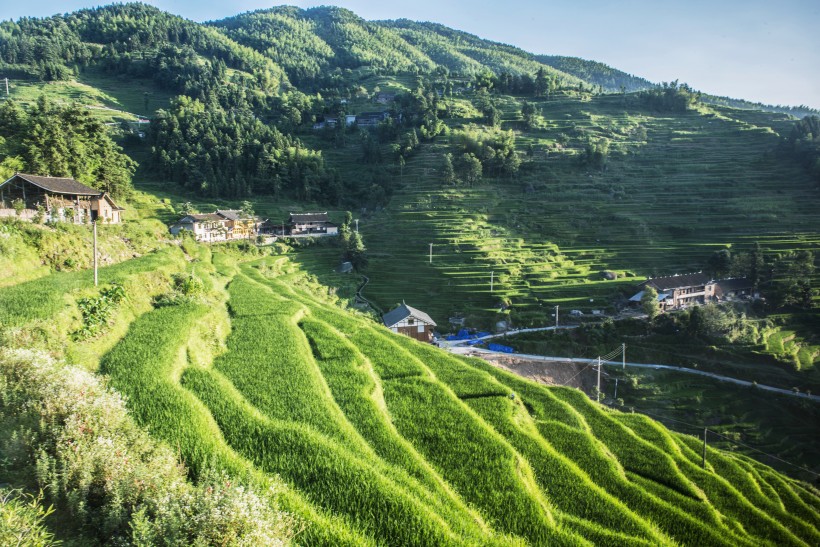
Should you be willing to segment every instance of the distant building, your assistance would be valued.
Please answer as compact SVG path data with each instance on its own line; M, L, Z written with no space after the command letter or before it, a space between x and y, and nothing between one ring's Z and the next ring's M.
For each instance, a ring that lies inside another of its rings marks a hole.
M383 104L385 105L393 102L396 98L396 93L381 92L376 95L375 100L376 103Z
M291 213L285 227L288 235L297 236L307 235L324 236L338 235L338 226L330 221L329 217L327 212L315 213Z
M407 305L403 302L400 306L383 315L383 321L385 325L394 332L402 334L423 342L431 342L433 338L433 331L436 326L436 324L428 314L412 307Z
M381 123L390 118L389 112L383 111L378 112L363 112L356 116L356 122L358 126L363 128L370 127L376 127Z
M214 242L246 239L256 236L262 223L261 219L242 214L241 210L218 210L213 213L191 214L185 216L170 227L170 232L174 235L178 235L184 230L192 232L198 242Z
M338 118L334 117L326 117L324 123L321 127L327 126L332 127L336 127L339 122ZM352 126L357 121L357 117L354 115L345 115L345 126L348 127Z
M742 278L734 278L719 280L715 280L706 274L699 272L697 273L669 276L650 279L641 284L641 290L630 298L630 302L640 302L646 288L651 287L657 291L659 306L664 310L685 308L694 305L700 305L715 301L725 300L744 295L751 295L752 285L748 279Z
M46 221L62 221L76 223L83 223L95 220L104 223L121 223L121 214L124 208L117 205L107 193L87 186L71 178L42 176L20 173L16 173L0 185L0 216L18 216L24 219L32 219L38 212L38 206L42 209ZM23 210L18 214L14 207L14 202L23 203Z

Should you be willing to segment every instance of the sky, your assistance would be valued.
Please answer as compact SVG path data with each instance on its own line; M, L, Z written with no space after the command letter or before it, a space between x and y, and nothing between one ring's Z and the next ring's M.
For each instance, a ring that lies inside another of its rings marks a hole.
M327 4L346 7L367 20L405 18L422 21L433 21L489 39L517 46L532 53L574 56L601 62L654 82L679 80L703 92L771 104L802 105L820 108L820 0L603 0L405 0L401 2L386 0L326 0L322 2L291 0L288 4L304 8ZM196 21L212 20L279 4L275 1L243 0L147 0L149 4ZM31 16L41 17L107 3L90 0L29 0L23 3L4 0L0 6L0 20Z

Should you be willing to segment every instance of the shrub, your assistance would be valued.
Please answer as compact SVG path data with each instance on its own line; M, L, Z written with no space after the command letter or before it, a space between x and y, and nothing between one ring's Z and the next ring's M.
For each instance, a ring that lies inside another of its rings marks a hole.
M87 531L97 536L85 539L121 544L208 545L280 545L286 543L291 533L291 522L288 517L272 508L268 495L254 492L221 472L210 470L205 471L197 487L186 481L186 470L179 464L170 449L153 441L129 416L120 395L103 385L98 377L78 368L62 366L44 354L21 350L0 352L0 383L2 387L0 431L14 431L18 449L2 464L17 471L24 470L36 478L63 521L73 523L76 532Z
M24 545L28 547L36 547L56 545L60 543L54 541L54 534L48 531L43 521L55 510L51 506L44 508L41 503L42 499L42 492L36 497L19 490L0 490L0 545Z
M108 325L118 305L127 297L122 285L113 282L110 287L103 289L98 296L80 299L77 303L82 316L82 327L74 333L75 339L82 340L94 337L101 333Z

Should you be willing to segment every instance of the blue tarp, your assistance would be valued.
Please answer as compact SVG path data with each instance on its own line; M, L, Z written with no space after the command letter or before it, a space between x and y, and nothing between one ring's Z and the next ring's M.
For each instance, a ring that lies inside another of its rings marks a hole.
M514 353L514 349L511 347L493 343L488 344L488 349L492 351L507 353Z
M471 333L468 329L460 329L457 334L448 336L447 335L446 340L451 341L455 341L474 340L483 337L488 336L492 333L486 332Z

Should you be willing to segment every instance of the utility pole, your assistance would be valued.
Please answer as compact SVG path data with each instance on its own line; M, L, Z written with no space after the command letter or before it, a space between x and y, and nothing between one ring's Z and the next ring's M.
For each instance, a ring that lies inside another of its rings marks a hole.
M429 246L429 263L432 264L432 261L433 243L430 243Z
M93 259L94 279L94 283L95 287L98 286L98 264L97 241L97 222L95 219L92 223L93 231Z
M359 233L359 219L356 219L354 220L356 225L355 229L356 233Z
M555 308L555 328L557 332L559 325L559 305L556 305Z
M598 360L597 383L597 402L600 402L601 388L601 358L599 355Z
M622 343L622 369L626 370L625 369L625 343Z
M619 378L615 378L615 390L613 399L616 400L617 400L618 379Z
M706 459L707 437L708 429L704 427L703 442L702 464L702 468L706 469L705 468Z
M9 96L9 86L8 77L5 77L5 83L7 99Z
M493 292L494 280L494 271L491 271L490 290L491 294Z

